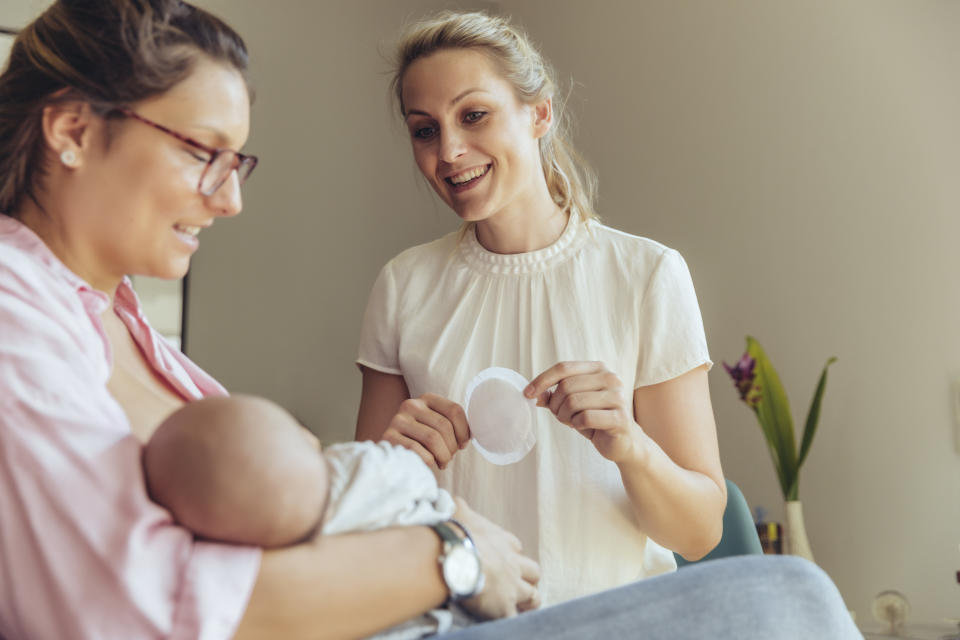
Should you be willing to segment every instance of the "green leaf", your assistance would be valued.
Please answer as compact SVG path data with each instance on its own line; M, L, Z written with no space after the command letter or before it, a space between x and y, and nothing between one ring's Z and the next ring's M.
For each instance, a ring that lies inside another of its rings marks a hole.
M827 380L827 372L830 365L838 359L835 357L831 357L827 361L824 367L816 389L814 393L807 417L797 466L798 472L806 458L813 440L816 430L820 413L822 398L825 388Z
M790 494L795 493L798 467L793 423L787 396L777 373L761 345L753 337L747 336L747 352L756 362L755 370L756 376L755 384L759 386L759 402L756 408L757 417L769 447L785 499L791 499Z

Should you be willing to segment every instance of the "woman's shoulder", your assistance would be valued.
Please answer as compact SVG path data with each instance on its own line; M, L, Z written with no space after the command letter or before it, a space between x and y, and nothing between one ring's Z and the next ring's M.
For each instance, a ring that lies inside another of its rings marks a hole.
M456 250L460 233L457 230L434 240L410 247L402 251L389 260L383 269L390 272L395 276L406 274L410 275L424 273L432 273L445 267Z
M6 224L0 219L0 292L7 298L17 298L30 302L32 306L41 306L61 297L65 291L70 291L74 288L68 280L71 275L33 233L27 233L25 227ZM79 278L72 276L79 282Z
M586 223L596 252L634 272L638 270L644 273L650 273L655 270L665 261L680 259L680 254L674 249L656 240L617 229L595 220L591 220Z

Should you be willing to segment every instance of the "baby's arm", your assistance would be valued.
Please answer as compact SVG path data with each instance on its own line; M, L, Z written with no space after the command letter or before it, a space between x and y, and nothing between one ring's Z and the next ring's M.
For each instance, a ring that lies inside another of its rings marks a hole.
M383 442L364 441L338 444L326 447L323 453L328 465L329 496L321 530L323 534L331 535L351 531L368 531L386 527L431 524L451 518L456 508L450 494L438 487L433 473L416 454L406 449Z

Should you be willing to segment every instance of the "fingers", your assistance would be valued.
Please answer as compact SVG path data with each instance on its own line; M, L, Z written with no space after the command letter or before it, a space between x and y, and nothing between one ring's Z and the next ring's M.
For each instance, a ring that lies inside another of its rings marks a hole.
M403 446L414 451L432 468L443 469L447 466L455 453L464 447L469 440L470 435L464 412L458 404L434 394L426 394L420 398L405 400L384 433L383 439L394 444Z
M555 394L551 401L550 409L556 416L559 421L570 426L578 426L575 421L579 414L589 411L618 411L622 408L623 400L620 391L604 390L577 393L569 396L559 396ZM591 423L590 426L599 426Z
M525 556L521 556L519 560L518 565L520 571L520 575L524 582L526 584L534 586L538 584L541 576L539 564L535 561Z
M422 396L428 407L445 417L452 427L452 433L457 444L460 449L464 448L468 443L471 435L465 412L462 406L457 403L438 395L429 393Z
M518 612L528 611L534 609L539 608L541 602L539 592L536 585L540 582L540 572L539 565L531 559L523 556L518 563L522 580L520 582L517 589L517 597L516 608Z
M588 374L598 373L604 370L604 365L600 362L578 361L559 362L534 378L524 391L525 396L529 398L539 397L551 387L570 377Z
M476 616L483 618L511 617L519 612L538 607L541 601L536 586L540 578L540 569L536 562L522 554L520 541L515 535L501 528L470 509L462 500L456 498L457 510L456 516L470 532L479 551L486 582L483 590L475 596L463 601L463 605Z
M539 608L541 603L539 592L536 588L526 583L525 587L522 587L519 595L519 599L516 605L517 612L524 612Z
M549 393L550 397L546 405L552 412L557 413L561 405L568 397L587 392L614 391L619 394L623 390L623 385L618 376L612 372L604 370L596 373L572 376L562 380L557 384L556 389ZM620 396L614 396L618 401ZM589 407L593 408L607 408L605 407Z
M418 410L413 416L419 424L416 428L421 432L424 425L437 434L442 441L443 448L448 454L451 457L459 448L452 424L445 416L427 407Z
M619 377L600 362L573 361L558 363L535 378L524 392L529 397L537 397L539 406L546 407L563 423L579 429L607 428L622 424L627 414L627 402L623 395L623 385ZM611 412L609 416L602 415L602 412ZM583 435L591 437L592 433ZM550 385L556 386L551 390Z
M442 469L447 465L452 457L452 453L441 434L432 428L407 416L397 415L383 435L383 439L387 441L419 452L417 447L410 446L415 443L426 452L435 467Z
M388 429L383 436L383 440L395 445L401 446L410 450L417 454L427 466L433 469L438 469L439 466L433 454L422 446L419 442L398 432Z

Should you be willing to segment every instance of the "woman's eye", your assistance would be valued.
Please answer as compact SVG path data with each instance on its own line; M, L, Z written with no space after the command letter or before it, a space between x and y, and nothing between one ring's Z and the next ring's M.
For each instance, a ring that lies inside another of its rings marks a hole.
M414 137L420 139L427 139L435 135L436 131L435 127L422 127L414 129L413 134Z
M201 154L193 150L187 149L186 151L188 154L199 162L205 163L209 163L209 157Z
M476 122L482 119L487 113L483 111L472 111L467 113L464 119L468 122Z

